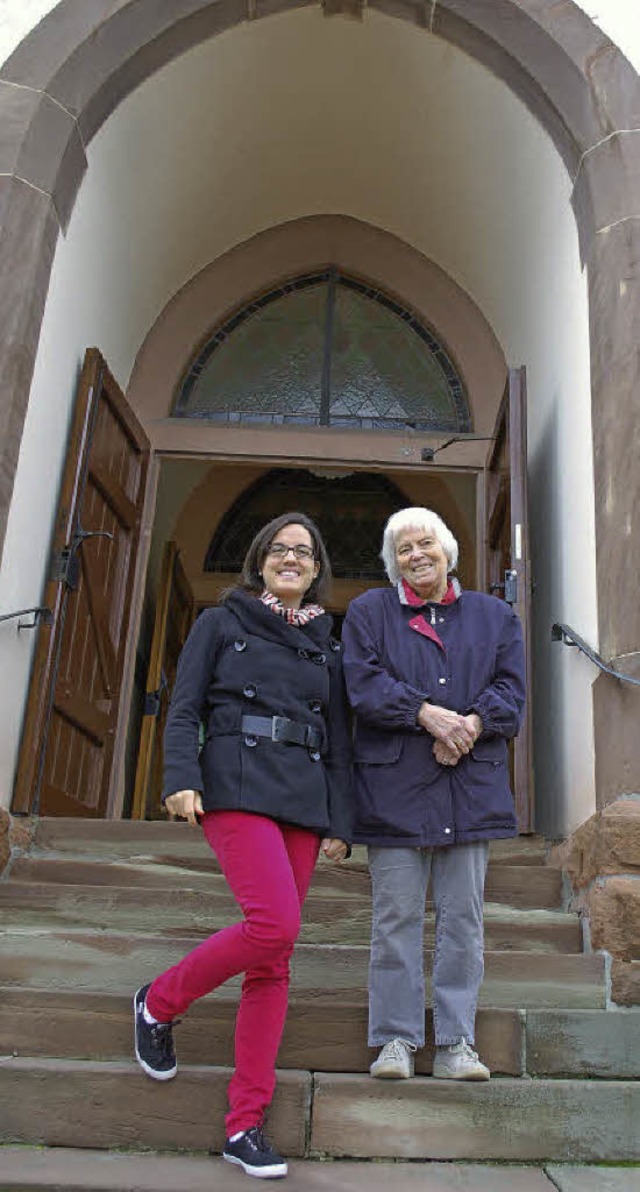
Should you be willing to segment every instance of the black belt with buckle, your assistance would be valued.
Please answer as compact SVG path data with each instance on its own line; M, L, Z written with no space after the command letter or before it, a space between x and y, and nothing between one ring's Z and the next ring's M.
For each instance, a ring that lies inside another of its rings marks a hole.
M243 715L241 719L241 731L248 735L268 738L273 741L300 745L313 750L319 750L321 745L321 734L319 729L312 725L291 720L282 716L264 717L249 715Z

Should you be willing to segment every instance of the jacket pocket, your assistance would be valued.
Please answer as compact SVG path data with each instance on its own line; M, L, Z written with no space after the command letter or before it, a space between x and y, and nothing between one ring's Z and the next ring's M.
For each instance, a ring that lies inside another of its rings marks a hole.
M491 763L495 766L501 765L505 762L507 755L507 742L503 737L496 735L477 741L473 747L469 756L471 760L480 763Z
M384 733L384 732L357 726L353 746L353 759L355 763L374 765L388 765L398 761L402 748L402 739L399 733Z

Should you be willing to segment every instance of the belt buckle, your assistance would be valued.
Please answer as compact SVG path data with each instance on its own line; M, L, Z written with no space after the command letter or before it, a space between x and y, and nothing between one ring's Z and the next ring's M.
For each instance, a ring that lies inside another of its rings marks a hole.
M287 718L277 715L272 716L271 731L271 740L275 742L281 741L285 739L281 734L285 729L288 722Z

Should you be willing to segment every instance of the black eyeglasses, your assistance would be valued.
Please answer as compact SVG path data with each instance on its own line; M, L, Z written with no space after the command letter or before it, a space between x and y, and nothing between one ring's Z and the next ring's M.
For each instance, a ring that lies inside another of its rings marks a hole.
M273 543L267 549L267 553L271 556L277 558L285 558L288 553L292 552L296 559L309 561L315 559L314 551L312 547L302 544L290 546L282 543Z

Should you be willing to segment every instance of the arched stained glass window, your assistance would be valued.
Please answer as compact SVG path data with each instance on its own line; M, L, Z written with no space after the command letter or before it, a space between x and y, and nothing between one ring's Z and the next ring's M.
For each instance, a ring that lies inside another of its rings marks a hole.
M447 352L411 312L374 288L330 269L290 281L258 298L230 318L211 337L182 381L173 416L239 423L395 429L412 428L466 433L472 429L464 386Z
M407 498L396 485L385 476L374 473L350 473L340 476L314 473L306 469L276 469L270 470L244 492L222 519L209 545L204 562L204 572L239 573L247 550L255 534L271 519L293 509L303 510L316 521L328 549L334 576L383 581L385 573L379 554L381 543L381 529L390 515L407 505Z

